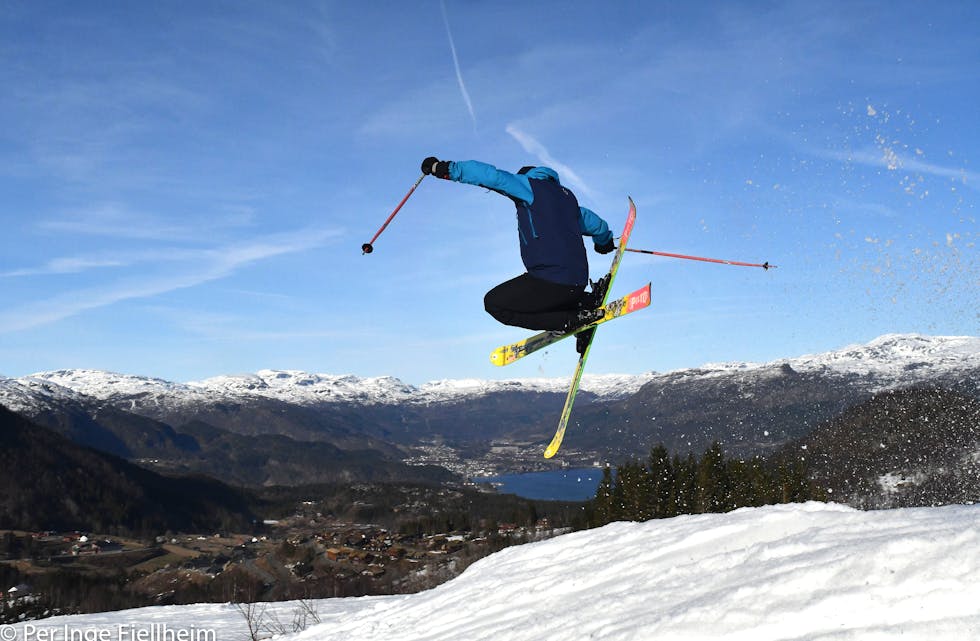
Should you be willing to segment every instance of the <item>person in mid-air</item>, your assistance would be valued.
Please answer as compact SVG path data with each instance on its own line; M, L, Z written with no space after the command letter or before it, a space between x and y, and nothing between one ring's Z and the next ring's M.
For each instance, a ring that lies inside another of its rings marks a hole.
M590 210L580 206L574 194L559 182L558 174L552 168L525 166L514 174L479 161L446 161L430 156L421 163L423 174L487 188L511 199L516 207L521 256L527 272L492 288L485 296L485 310L503 324L538 330L569 332L599 319L603 314L596 309L602 304L606 285L605 278L594 284L590 292L585 291L589 278L588 260L582 236L591 236L597 253L606 254L616 249L607 222ZM582 354L595 328L578 333L577 351Z

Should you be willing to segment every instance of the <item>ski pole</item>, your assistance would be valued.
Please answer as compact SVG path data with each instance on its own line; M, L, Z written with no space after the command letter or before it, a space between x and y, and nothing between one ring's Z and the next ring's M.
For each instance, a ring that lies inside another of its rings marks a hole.
M415 190L424 178L426 174L422 174L412 187L391 213L369 242L362 245L362 254L368 254L373 252L373 244L386 228L398 212Z
M684 259L738 266L757 267L762 268L765 270L778 267L767 262L760 264L701 257L646 250L636 249L627 247L626 251L641 253L665 257Z

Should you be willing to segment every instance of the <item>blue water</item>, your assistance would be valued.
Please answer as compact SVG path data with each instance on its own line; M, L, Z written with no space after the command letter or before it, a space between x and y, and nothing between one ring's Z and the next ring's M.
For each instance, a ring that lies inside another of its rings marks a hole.
M593 498L602 476L602 468L573 469L538 472L475 478L475 482L486 482L495 484L499 493L515 494L525 498L545 500L582 501Z

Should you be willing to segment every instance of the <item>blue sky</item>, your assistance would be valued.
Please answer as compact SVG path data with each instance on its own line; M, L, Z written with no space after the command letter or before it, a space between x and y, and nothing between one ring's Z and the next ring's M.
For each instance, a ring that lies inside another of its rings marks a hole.
M359 251L418 177L421 158L478 159L512 170L526 164L547 164L619 233L630 194L640 210L632 247L779 265L770 272L629 254L613 294L653 281L652 307L601 329L589 362L592 373L663 371L715 361L762 361L832 349L892 332L977 335L980 328L980 262L978 256L980 6L973 2L632 2L434 2L101 3L7 2L0 6L0 223L0 375L15 376L58 368L97 368L184 381L271 367L363 376L392 375L415 384L437 379L568 376L576 358L570 342L503 369L489 365L489 350L529 333L498 324L481 309L485 290L522 272L511 203L483 189L426 178L367 256ZM609 258L591 252L593 277L605 272Z

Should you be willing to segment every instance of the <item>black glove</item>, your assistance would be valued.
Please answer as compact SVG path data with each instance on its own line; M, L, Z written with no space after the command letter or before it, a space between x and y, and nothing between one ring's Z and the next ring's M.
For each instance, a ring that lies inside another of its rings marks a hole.
M595 244L595 249L597 253L603 254L607 254L615 250L615 246L611 237L608 242L602 245Z
M434 155L426 158L422 161L421 168L422 174L431 175L444 179L449 177L449 161L439 161Z

